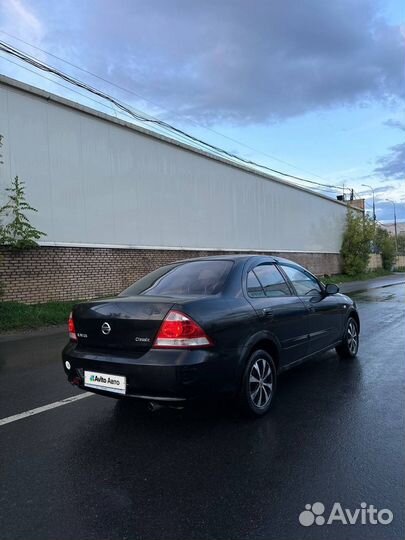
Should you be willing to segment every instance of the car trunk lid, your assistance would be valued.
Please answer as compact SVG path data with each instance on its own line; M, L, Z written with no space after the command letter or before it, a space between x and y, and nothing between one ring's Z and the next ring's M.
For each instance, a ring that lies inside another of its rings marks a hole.
M86 303L77 305L73 312L73 317L79 346L84 348L110 350L124 350L130 352L145 352L152 347L156 335L165 316L177 301L172 298L145 296L130 297L114 298Z

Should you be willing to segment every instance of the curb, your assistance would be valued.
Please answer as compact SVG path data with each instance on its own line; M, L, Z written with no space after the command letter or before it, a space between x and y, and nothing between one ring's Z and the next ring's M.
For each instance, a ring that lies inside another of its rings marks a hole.
M351 283L348 283L342 284L342 287L339 286L339 291L343 294L349 295L354 293L365 292L371 290L390 287L392 286L405 284L405 280L401 280L403 281L396 281L391 283L381 284L376 284L373 286L368 286L364 287L361 286L361 282L359 282L358 288L351 289L349 286L349 290L345 291L344 289L345 289L344 285L348 285Z
M42 327L35 329L15 330L6 331L0 334L0 343L25 339L36 337L55 335L63 332L66 333L66 340L67 338L67 324L62 324L64 325L59 325Z

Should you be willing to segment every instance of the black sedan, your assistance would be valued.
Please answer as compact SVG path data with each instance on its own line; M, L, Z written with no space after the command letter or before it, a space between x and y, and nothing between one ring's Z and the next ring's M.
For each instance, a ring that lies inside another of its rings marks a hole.
M356 357L359 344L360 320L355 304L349 297L339 294L337 285L324 285L313 275L298 264L278 257L247 255L243 256L219 256L179 261L160 268L142 278L116 297L78 304L69 318L69 343L63 351L63 365L69 381L81 388L108 396L145 399L152 403L180 404L186 400L221 393L236 395L245 409L256 416L268 412L275 394L278 374L317 353L334 348L341 357Z

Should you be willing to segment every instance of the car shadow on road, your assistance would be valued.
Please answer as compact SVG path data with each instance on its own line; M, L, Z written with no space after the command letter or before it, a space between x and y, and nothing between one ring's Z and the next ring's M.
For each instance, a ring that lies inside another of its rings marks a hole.
M303 408L308 411L314 408L320 413L319 406L337 408L342 400L346 403L351 397L355 398L358 394L358 386L361 382L361 365L359 359L349 360L342 360L333 352L328 352L280 374L278 381L278 391L271 409L265 417L256 419L247 415L239 408L237 398L232 396L190 402L183 406L158 406L155 410L151 410L147 403L135 400L119 400L116 404L113 417L119 423L142 423L146 422L158 425L163 422L166 427L170 424L193 422L201 423L214 421L237 423L242 425L265 421L274 418L282 418L293 413L302 412Z
M329 352L284 373L279 377L278 390L272 408L267 415L261 418L252 418L244 414L239 407L236 399L231 398L194 402L181 409L165 407L152 412L147 407L145 403L129 400L119 400L104 419L104 427L99 436L113 430L115 439L122 437L122 444L131 445L132 436L136 439L139 445L142 440L147 446L149 440L156 440L157 435L162 444L167 440L177 439L182 440L186 438L189 444L199 440L215 444L218 440L221 447L228 447L232 440L241 447L240 439L237 443L234 437L241 438L259 448L263 441L267 441L268 449L286 446L290 447L298 432L301 441L320 436L331 437L328 431L334 422L337 432L342 424L342 418L350 417L350 411L355 407L362 386L362 371L360 359L349 361L341 361L334 352ZM334 433L332 437L339 437L339 433Z

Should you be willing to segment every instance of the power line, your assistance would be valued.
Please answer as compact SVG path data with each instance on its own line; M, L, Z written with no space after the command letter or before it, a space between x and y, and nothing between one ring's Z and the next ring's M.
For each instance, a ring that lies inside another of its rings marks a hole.
M117 112L112 105L109 105L93 98L68 86L61 83L27 67L6 57L2 56L3 59L12 64L33 74L42 78L71 92L83 97L84 98L99 105L104 108L108 108L114 115ZM133 116L126 113L120 110L120 115L129 118L133 120ZM162 130L162 134L166 134L166 132ZM157 128L157 132L160 133L158 126ZM220 156L219 152L214 154ZM186 140L185 137L181 139ZM318 188L321 189L327 189L325 188Z
M83 97L85 99L93 102L99 105L104 108L106 107L111 110L113 114L116 114L116 109L112 105L108 105L87 95L57 81L23 65L8 58L3 56L2 58L8 62L18 67L36 75L52 83L62 87L71 92ZM156 132L167 136L167 130L166 130L156 125L155 130ZM123 111L119 111L120 115L130 119L134 120L133 116ZM189 143L188 139L179 135L178 139L187 143ZM212 153L218 156L222 155L218 152L212 149Z
M215 152L248 165L261 168L276 174L314 185L334 189L342 189L342 187L318 182L310 180L274 169L262 164L241 157L226 150L195 137L180 129L175 127L168 123L163 121L132 110L130 106L103 92L75 78L70 76L54 67L46 64L6 43L0 40L0 50L16 58L33 66L38 69L52 74L73 85L83 89L108 101L124 112L128 114L137 121L144 123L149 123L166 129L196 144Z
M133 95L142 100L172 115L179 116L184 116L172 110L165 109L160 105L132 90L111 81L93 72L75 64L40 47L26 41L3 30L0 30L0 32L10 37L60 61L68 65L102 81L123 91ZM298 167L289 162L276 157L261 150L256 149L245 143L211 128L202 125L187 117L187 120L200 128L204 129L231 141L257 153L259 153L271 159L289 166L295 169L304 171L313 176L323 180L323 178L317 174L300 167Z
M22 63L15 62L9 58L2 56L2 58L8 62L40 77L59 86L68 90L69 91L79 95L103 107L108 107L111 111L115 112L113 107L95 99L88 96L83 93L79 92L68 86L56 81L21 64Z
M115 115L116 111L112 105L108 105L87 95L57 81L23 65L20 63L14 61L9 58L2 56L3 59L12 64L31 73L65 89L99 105L104 108L106 107L111 110ZM133 116L126 113L120 110L120 114L125 117L130 118L133 120ZM323 191L328 191L328 188L316 187L312 189ZM211 151L217 156L221 156L220 152ZM182 137L181 140L187 141L186 137ZM157 127L157 132L160 133L159 129L161 128ZM167 133L162 130L163 135ZM299 184L296 184L304 187Z

